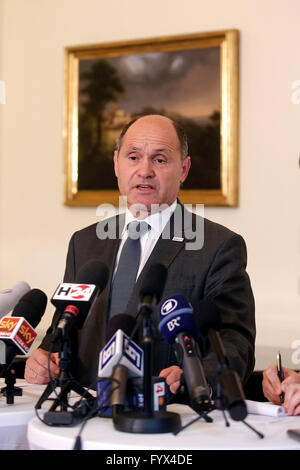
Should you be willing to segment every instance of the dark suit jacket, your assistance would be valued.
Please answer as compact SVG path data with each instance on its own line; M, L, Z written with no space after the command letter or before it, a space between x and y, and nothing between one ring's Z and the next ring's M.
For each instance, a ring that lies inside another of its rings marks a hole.
M186 214L180 203L157 243L136 283L129 302L127 313L137 314L140 290L150 265L156 263L163 263L169 270L161 301L175 294L183 294L192 305L196 315L201 315L198 306L200 300L213 300L221 312L223 327L220 331L228 358L244 383L254 368L255 319L254 310L254 300L250 283L246 270L247 256L245 242L241 236L220 225L190 213ZM110 273L109 281L85 320L82 329L78 331L78 356L76 352L76 376L86 387L94 382L97 376L99 353L106 343L107 310L109 299L110 283L119 242L118 238L98 239L97 234L104 228L118 226L122 221L122 215L90 226L73 234L69 244L64 281L73 283L79 270L87 261L97 258L108 266ZM177 363L172 349L158 333L153 349L153 357L154 375L158 375L161 369ZM200 345L204 356L203 363L208 382L214 387L216 382L217 364L215 356L205 338ZM191 240L191 234L198 227L198 238L203 227L203 246L196 250L186 249ZM39 347L49 350L51 343L51 326ZM158 310L153 313L154 326L158 324ZM56 322L60 313L56 312L52 324ZM178 229L180 218L182 222L182 230Z

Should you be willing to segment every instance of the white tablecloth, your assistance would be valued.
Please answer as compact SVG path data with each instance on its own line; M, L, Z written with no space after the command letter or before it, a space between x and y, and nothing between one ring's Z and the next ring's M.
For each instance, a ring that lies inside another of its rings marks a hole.
M169 449L186 451L199 449L204 450L224 450L266 449L270 450L285 449L300 449L300 441L295 441L287 435L287 429L294 428L300 428L300 417L274 417L270 416L248 415L245 421L264 435L263 440L243 423L229 420L230 426L226 427L222 412L214 411L210 415L213 419L213 423L207 423L202 419L193 424L175 436L171 433L155 434L136 434L120 432L115 430L111 419L98 417L89 420L85 426L81 436L83 450L139 450L150 449L162 450ZM28 424L28 438L31 449L49 449L72 450L80 428L80 425L72 427L50 427L40 422L37 418L33 418ZM168 410L178 412L182 419L182 424L189 422L197 416L187 405L171 405Z
M98 417L89 420L85 426L81 436L83 450L137 450L151 449L162 450L169 449L186 451L200 449L210 450L247 449L275 450L284 449L300 449L300 441L293 440L287 433L288 429L300 429L300 416L293 417L287 416L263 416L249 413L245 421L263 434L265 438L261 439L243 423L233 421L228 417L230 426L226 427L222 412L214 411L210 415L213 419L213 423L207 423L202 419L193 424L175 436L171 433L155 434L135 434L116 431L111 419ZM50 427L40 421L36 416L34 407L44 390L45 386L27 384L24 380L17 380L16 386L22 387L23 395L14 399L14 404L8 406L5 396L0 396L0 450L51 449L72 450L81 425L69 427ZM168 409L180 414L183 425L189 422L197 416L190 407L183 405L172 405ZM43 410L47 411L50 407L50 402L45 402L38 415L43 416ZM0 378L0 387L5 386L4 381Z
M44 386L27 384L24 380L17 380L15 386L22 388L23 392L22 396L14 396L14 404L8 405L5 396L0 395L0 450L25 450L30 448L27 440L27 427L28 423L35 415L34 406L44 389ZM0 379L0 388L2 389L5 385L4 379Z

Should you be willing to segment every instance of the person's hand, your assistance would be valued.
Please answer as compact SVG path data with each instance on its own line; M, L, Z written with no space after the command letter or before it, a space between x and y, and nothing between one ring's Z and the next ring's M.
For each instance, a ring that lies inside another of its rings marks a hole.
M47 384L50 380L49 376L48 363L49 352L38 347L27 360L26 363L24 377L27 382L34 384ZM51 378L55 378L59 372L59 357L58 353L52 353L50 356L50 370Z
M159 376L165 378L166 382L169 386L171 392L175 394L177 391L180 385L180 380L182 373L183 372L181 368L177 366L171 366L165 369L164 369L160 372Z
M278 375L277 366L274 364L267 369L263 372L263 381L262 383L263 393L266 398L273 403L279 405L281 404L280 400L280 396L282 392L284 392L284 384L290 383L294 381L294 377L298 373L288 368L282 368L284 382L280 382Z
M288 376L282 383L282 389L285 395L283 406L286 413L290 415L300 415L300 373L294 372Z

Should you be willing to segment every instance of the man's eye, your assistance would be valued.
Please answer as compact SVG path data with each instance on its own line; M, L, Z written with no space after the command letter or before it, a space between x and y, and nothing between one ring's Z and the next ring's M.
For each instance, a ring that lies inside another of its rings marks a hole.
M158 164L162 164L166 163L166 160L163 158L156 158L155 160Z

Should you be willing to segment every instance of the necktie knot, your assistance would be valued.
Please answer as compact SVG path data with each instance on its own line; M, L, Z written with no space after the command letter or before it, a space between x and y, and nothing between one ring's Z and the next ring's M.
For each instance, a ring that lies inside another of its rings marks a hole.
M133 240L136 240L140 238L149 230L149 226L147 222L143 221L140 222L135 220L128 224L128 237Z

